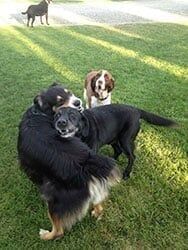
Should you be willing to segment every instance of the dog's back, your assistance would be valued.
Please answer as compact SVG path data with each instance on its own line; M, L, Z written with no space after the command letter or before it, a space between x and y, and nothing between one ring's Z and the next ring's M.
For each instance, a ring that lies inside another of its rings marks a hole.
M27 14L31 16L41 16L45 15L48 11L48 3L44 0L39 3L40 4L34 5L30 5L27 10L26 12L22 12L22 14Z

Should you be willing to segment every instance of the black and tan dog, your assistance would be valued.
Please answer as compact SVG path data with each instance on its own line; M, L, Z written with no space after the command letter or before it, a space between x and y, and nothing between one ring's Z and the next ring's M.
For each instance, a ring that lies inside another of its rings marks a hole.
M120 173L113 160L107 157L97 155L84 143L78 138L62 138L54 127L53 123L54 119L54 112L63 106L67 107L70 103L72 107L75 102L71 102L71 96L68 91L59 86L52 86L46 91L44 91L34 99L34 104L25 113L19 126L18 149L18 153L21 166L28 176L40 189L42 195L48 206L48 212L49 218L52 224L52 231L40 230L40 239L49 240L62 237L64 233L64 229L70 229L75 222L82 219L91 205L92 209L92 215L98 217L101 213L103 209L101 203L107 198L110 187L120 180ZM79 110L77 104L73 110Z
M21 13L23 14L27 14L27 25L29 28L30 19L32 19L31 23L31 27L33 27L33 22L34 24L35 18L36 16L40 16L41 25L42 24L43 24L42 20L42 16L44 16L45 14L46 20L46 24L49 25L48 20L48 6L52 0L42 0L39 4L35 5L30 5L27 10L27 11Z
M62 137L66 138L76 136L80 137L86 144L96 152L102 146L106 144L111 144L114 150L114 158L117 159L120 154L123 153L128 157L128 164L123 174L124 179L129 178L135 158L134 151L134 142L137 135L140 129L140 119L144 120L151 124L168 127L176 125L174 121L140 109L131 106L118 104L111 104L85 110L81 113L75 109L69 108L61 108L55 116L55 127Z

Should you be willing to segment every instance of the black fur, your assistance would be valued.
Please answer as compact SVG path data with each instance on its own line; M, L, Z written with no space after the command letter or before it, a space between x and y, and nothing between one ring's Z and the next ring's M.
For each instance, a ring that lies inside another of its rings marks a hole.
M27 25L29 27L30 18L31 20L32 18L31 27L33 27L33 22L34 24L35 18L36 16L40 16L41 24L43 24L42 20L42 16L46 15L46 24L49 25L48 20L48 5L51 1L52 0L47 0L47 3L46 0L42 0L39 4L35 5L30 5L27 10L27 11L21 13L23 14L27 14L27 20L28 18Z
M49 213L61 217L63 217L66 213L69 214L73 213L80 208L89 197L88 182L94 177L101 181L107 178L115 167L115 162L109 158L97 155L91 151L86 144L82 142L79 138L61 138L58 133L54 128L53 123L53 114L52 107L56 105L57 95L61 95L61 91L56 92L57 88L60 90L60 86L53 86L34 99L35 104L26 111L19 126L19 133L17 146L20 163L22 168L33 182L38 185L44 198L48 202ZM41 96L42 98L42 106L41 103Z
M56 128L58 129L57 121L62 117L67 120L66 126L67 127L63 129L64 133L60 136L65 136L68 126L73 130L73 126L75 129L75 134L81 138L83 142L87 143L89 147L95 150L95 153L102 146L106 144L111 144L114 150L114 158L117 159L119 155L123 152L128 158L128 164L125 170L123 175L124 179L129 178L135 158L134 151L134 141L140 129L140 119L143 119L149 123L156 125L163 126L172 126L176 124L174 121L134 107L126 105L112 104L98 107L91 109L87 109L81 114L77 111L70 108L62 108L59 112L55 117ZM73 120L73 115L75 117ZM63 130L61 128L59 131Z

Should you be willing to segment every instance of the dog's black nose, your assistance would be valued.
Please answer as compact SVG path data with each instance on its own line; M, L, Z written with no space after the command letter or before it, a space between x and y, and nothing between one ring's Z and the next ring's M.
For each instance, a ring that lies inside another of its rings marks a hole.
M81 103L80 100L76 100L76 102L75 100L73 104L75 104L73 105L77 107L80 106Z
M67 123L67 121L63 119L61 121L60 119L57 123L57 125L59 128L63 128L66 127Z

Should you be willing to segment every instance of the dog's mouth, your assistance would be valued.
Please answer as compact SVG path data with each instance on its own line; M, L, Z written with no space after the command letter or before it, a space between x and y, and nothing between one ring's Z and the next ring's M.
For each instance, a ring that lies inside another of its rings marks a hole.
M107 96L103 98L101 97L99 97L99 100L102 101L106 100L108 98L108 94Z
M60 135L61 137L66 138L75 136L75 135L78 130L77 128L70 128L60 129L57 125L56 127L55 125L56 129Z

